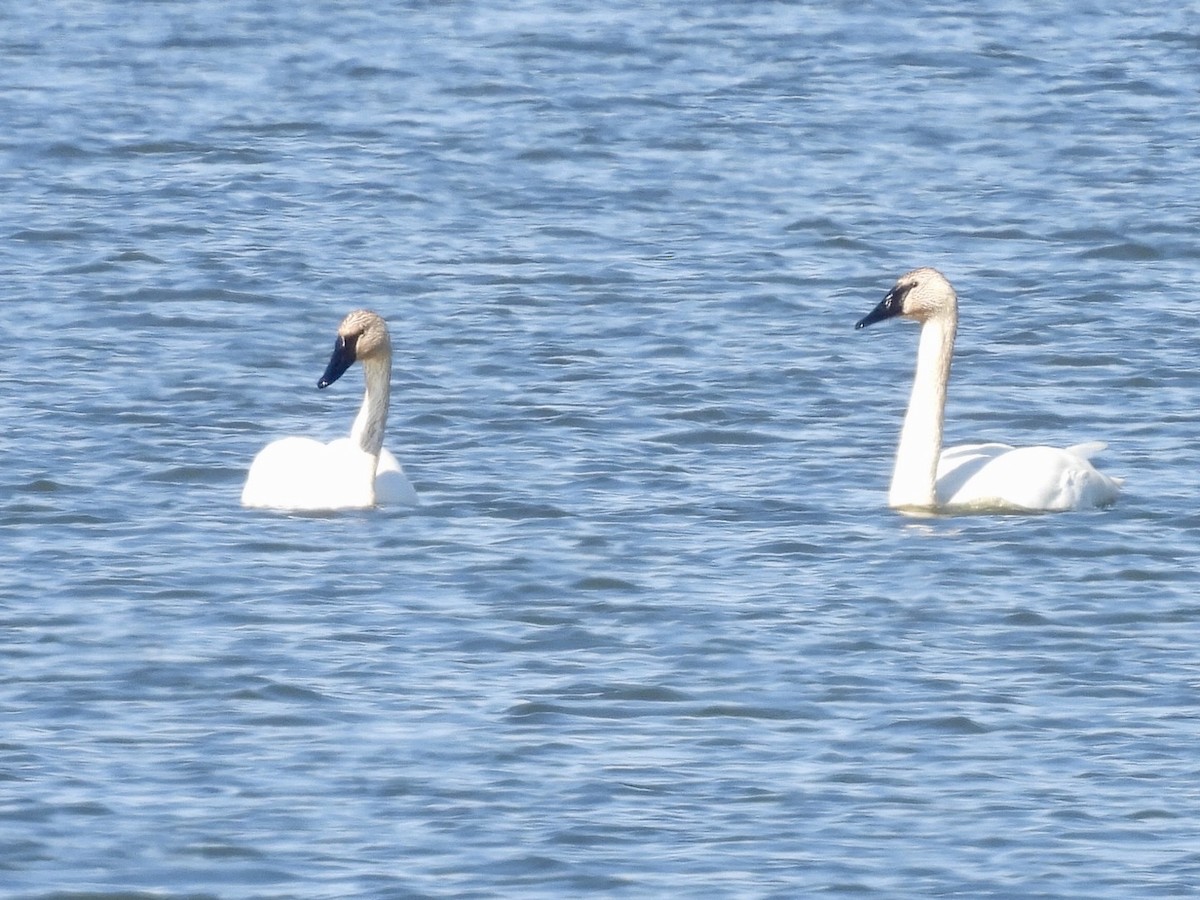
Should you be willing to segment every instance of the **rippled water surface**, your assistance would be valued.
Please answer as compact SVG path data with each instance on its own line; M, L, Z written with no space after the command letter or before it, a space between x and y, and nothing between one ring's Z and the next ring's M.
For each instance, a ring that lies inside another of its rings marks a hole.
M1121 898L1193 894L1200 882L1200 599L1198 578L1196 286L1200 257L1200 22L1186 4L1029 4L539 3L235 3L48 3L0 11L0 266L4 272L0 590L0 882L11 897L969 896ZM851 327L914 265L939 266L958 287L963 315L946 424L950 440L1109 441L1100 466L1127 481L1114 509L1057 515L908 520L886 509L886 485L917 344L911 326ZM419 509L290 516L241 509L238 492L255 451L281 434L343 435L358 403L358 369L324 392L314 389L342 314L365 305L389 318L397 355L387 439L423 498Z

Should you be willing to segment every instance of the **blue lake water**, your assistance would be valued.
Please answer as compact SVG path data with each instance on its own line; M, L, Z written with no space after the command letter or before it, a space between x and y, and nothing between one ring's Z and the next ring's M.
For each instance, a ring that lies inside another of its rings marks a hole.
M5 344L0 539L0 885L8 897L1090 897L1193 896L1200 885L1200 636L1196 286L1200 257L1200 21L1186 4L640 3L53 3L0 10L0 260ZM920 264L942 268L960 292L961 324L947 416L948 439L1060 444L1105 439L1101 468L1127 481L1115 508L1059 515L907 519L886 509L888 477L915 356L916 329L895 323L853 331L901 272ZM396 356L387 440L422 497L421 507L296 517L242 509L238 495L253 454L281 434L344 435L362 390L357 368L325 392L315 388L343 313L367 305L389 318Z

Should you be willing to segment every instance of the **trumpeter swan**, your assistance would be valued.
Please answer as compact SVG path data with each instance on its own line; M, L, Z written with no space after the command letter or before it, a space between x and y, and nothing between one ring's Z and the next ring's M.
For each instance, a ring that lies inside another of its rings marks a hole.
M311 438L291 436L271 442L258 453L251 466L241 497L244 506L294 510L327 510L370 507L379 504L417 504L417 496L395 457L382 446L389 405L392 350L386 322L377 314L365 309L349 313L339 325L333 353L317 387L324 388L336 381L356 360L363 365L365 388L363 402L348 437L325 444Z
M948 280L938 271L927 266L902 275L880 303L855 325L857 329L898 315L921 323L918 357L910 400L901 431L888 500L890 506L902 511L927 512L1007 510L1012 511L1055 511L1110 505L1117 497L1122 480L1099 473L1088 460L1106 446L1098 441L1061 449L1043 446L1016 448L999 443L971 444L942 449L944 412L957 324L957 295Z

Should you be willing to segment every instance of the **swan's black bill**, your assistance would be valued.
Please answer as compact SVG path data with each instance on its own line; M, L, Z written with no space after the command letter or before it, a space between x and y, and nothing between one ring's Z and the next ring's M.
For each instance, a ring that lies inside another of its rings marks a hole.
M911 286L902 287L898 286L893 288L873 310L856 323L855 328L861 329L880 321L900 315L903 310L903 304L904 298Z
M318 388L325 388L337 380L356 361L355 348L356 338L352 336L348 338L338 337L335 342L335 346L328 364L322 376L317 383Z

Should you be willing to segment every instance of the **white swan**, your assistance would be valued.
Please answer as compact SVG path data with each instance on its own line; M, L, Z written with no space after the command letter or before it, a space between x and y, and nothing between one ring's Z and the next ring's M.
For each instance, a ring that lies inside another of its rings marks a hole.
M324 444L311 438L291 436L271 442L255 456L240 498L244 506L294 510L328 510L371 507L377 504L416 505L418 497L394 456L382 447L390 397L391 345L386 322L378 314L364 309L349 313L339 326L332 356L317 386L323 389L338 379L356 360L362 363L366 392L349 437Z
M899 315L922 323L913 389L900 436L888 501L891 507L910 512L985 511L1055 511L1112 505L1118 494L1122 480L1104 475L1093 467L1088 459L1106 446L1100 442L1081 444L1063 449L1041 446L1017 448L995 443L963 445L942 450L944 411L957 325L957 296L947 279L934 268L918 268L902 276L879 304L855 325L857 329Z

